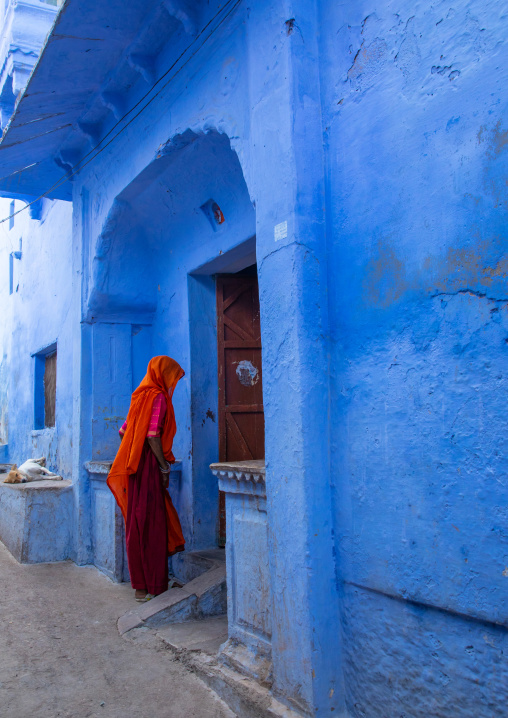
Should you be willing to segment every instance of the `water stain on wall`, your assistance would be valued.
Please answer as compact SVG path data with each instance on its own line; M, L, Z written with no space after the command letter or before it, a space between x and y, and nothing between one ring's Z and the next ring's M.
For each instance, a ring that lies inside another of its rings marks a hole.
M502 254L502 237L495 237L474 247L450 247L444 257L436 255L427 255L421 265L409 264L409 257L397 253L393 246L378 242L376 255L367 265L364 284L365 301L379 307L386 308L399 301L409 291L430 293L441 292L456 292L467 289L496 289L496 284L508 280L508 258ZM498 259L492 259L496 246L498 250Z

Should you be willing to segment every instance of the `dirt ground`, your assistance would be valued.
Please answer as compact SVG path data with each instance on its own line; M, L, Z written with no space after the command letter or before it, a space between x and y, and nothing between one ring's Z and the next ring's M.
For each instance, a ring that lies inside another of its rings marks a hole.
M19 565L0 542L0 717L5 718L203 718L235 718L227 706L195 676L163 649L122 639L117 632L116 619L135 605L130 584L115 585L93 567L77 567L71 562L55 564Z

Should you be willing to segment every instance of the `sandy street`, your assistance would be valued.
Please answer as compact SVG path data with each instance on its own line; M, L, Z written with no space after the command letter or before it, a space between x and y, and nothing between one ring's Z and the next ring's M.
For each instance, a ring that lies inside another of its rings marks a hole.
M93 567L77 567L71 562L57 564L19 565L0 543L0 718L167 718L230 718L233 714L200 680L172 658L168 651L149 647L124 640L117 634L116 619L134 605L130 585L115 585Z

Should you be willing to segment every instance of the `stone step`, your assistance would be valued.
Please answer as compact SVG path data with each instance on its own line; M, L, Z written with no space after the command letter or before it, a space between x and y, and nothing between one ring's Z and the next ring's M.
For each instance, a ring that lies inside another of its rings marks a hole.
M227 608L226 567L224 562L203 573L186 584L181 588L172 588L120 617L117 624L120 636L133 629L144 626L152 628L160 628L169 624L202 619L212 616L225 615Z
M177 651L184 650L201 651L209 655L216 656L220 648L228 639L228 628L227 615L198 620L194 620L181 623L170 624L161 628L157 629L157 636L163 640L166 645Z
M225 563L225 549L216 548L202 551L183 552L176 554L172 557L172 564L173 572L180 582L185 584L196 578L208 570L215 568Z

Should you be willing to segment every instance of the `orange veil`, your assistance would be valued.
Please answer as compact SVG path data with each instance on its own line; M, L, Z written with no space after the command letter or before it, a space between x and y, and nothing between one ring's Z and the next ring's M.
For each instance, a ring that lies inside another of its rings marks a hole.
M157 356L150 360L146 375L132 395L130 407L127 418L127 428L108 476L107 484L114 495L125 520L127 516L129 476L137 472L148 430L154 401L158 394L163 393L167 404L166 414L161 439L164 456L168 462L173 463L175 459L171 449L176 431L176 424L172 399L173 392L179 380L184 376L184 372L177 362L166 356ZM168 535L168 550L169 554L182 549L185 542L181 531L179 519L167 492L165 496Z

